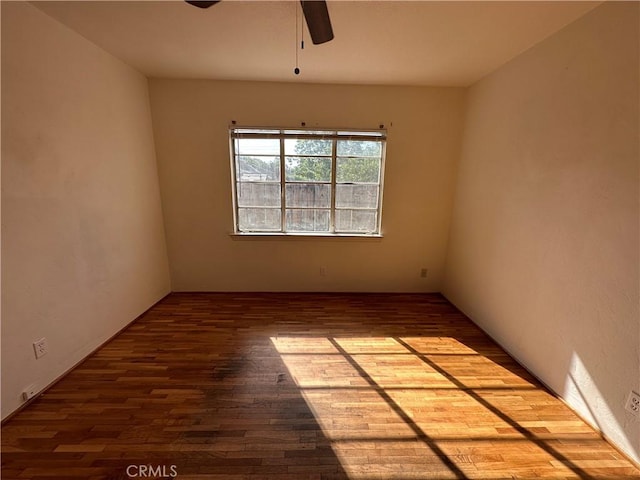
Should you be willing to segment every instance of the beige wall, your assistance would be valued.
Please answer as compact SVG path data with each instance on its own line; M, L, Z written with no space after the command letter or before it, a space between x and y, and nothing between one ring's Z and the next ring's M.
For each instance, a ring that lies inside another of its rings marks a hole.
M471 87L444 285L444 294L635 460L640 458L640 423L623 409L629 390L640 391L639 236L638 2L604 4Z
M439 291L448 232L456 162L458 158L464 101L464 89L437 88L376 87L151 79L149 83L173 290L252 291ZM296 126L305 121L307 126L373 128L384 123L388 129L383 218L384 239L234 239L229 235L233 230L228 128L232 120L247 126ZM421 267L429 269L427 279L420 278ZM320 276L320 267L326 267L326 276Z
M149 108L147 81L143 76L25 2L2 2L2 418L19 407L21 390L31 383L43 388L164 295L170 288ZM32 342L46 336L50 353L36 361Z

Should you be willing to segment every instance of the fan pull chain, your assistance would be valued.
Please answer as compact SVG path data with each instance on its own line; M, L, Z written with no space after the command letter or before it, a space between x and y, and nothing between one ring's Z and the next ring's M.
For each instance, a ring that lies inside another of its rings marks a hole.
M296 22L295 27L295 32L296 36L295 43L295 63L294 74L297 75L301 72L298 66L298 50L297 43L298 45L299 23L299 15L298 2L294 2L295 8L295 13L296 11L295 18Z
M301 20L301 50L304 50L304 24ZM300 9L302 9L302 6L300 6ZM302 15L301 16L302 18Z

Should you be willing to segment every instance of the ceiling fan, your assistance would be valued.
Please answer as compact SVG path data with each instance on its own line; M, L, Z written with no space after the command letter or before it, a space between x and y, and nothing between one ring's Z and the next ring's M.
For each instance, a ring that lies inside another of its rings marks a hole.
M327 7L325 0L300 0L303 12L311 37L313 44L321 44L332 40L334 37ZM221 0L210 1L184 0L189 4L204 9L211 7Z

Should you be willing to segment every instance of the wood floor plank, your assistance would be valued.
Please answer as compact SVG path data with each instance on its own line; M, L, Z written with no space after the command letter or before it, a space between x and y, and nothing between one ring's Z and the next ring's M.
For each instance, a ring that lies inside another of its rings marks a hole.
M555 479L640 479L640 471L549 392L439 294L281 294L171 294L2 427L2 479L57 479L124 480L146 467L147 478L170 478L172 465L180 480L294 480Z

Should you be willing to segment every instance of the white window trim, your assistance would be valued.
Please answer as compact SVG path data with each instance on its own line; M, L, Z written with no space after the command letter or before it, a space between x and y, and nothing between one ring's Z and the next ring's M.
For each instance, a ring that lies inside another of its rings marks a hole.
M340 238L379 239L383 237L382 228L382 213L387 131L383 129L327 128L293 127L286 128L274 127L239 126L235 125L229 128L229 133L233 213L233 231L229 235L239 238L279 238L286 237L294 239L303 239L307 237L320 238ZM331 185L330 224L330 232L303 231L284 232L286 207L285 190L286 183L285 170L285 159L284 138L304 138L306 132L323 132L323 135L309 134L309 138L332 139L331 172L331 181L325 183ZM282 216L281 225L282 231L243 231L239 230L237 189L235 139L240 136L247 137L254 136L262 138L280 138L280 182L281 204L279 208ZM378 187L377 224L375 232L335 232L335 211L336 179L337 139L360 138L364 140L370 139L381 142L381 160ZM271 132L260 134L260 130Z

